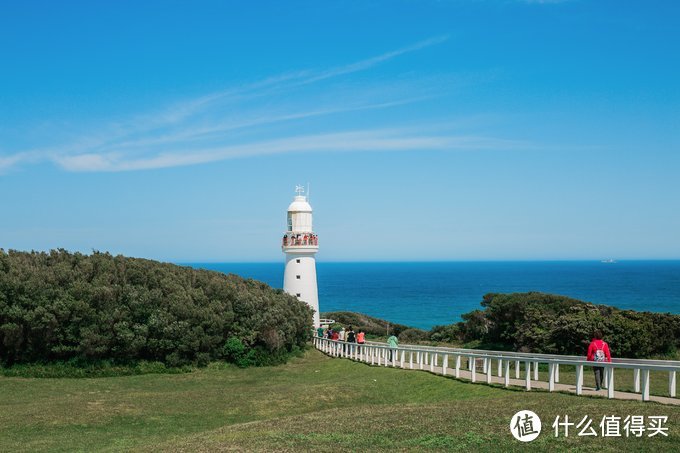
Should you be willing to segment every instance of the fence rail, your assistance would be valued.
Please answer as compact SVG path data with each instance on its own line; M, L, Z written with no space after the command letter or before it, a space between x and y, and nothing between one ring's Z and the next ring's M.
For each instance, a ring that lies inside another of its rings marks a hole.
M511 383L511 368L514 368L515 379L521 379L521 365L524 364L524 388L531 390L532 382L539 381L538 365L545 362L548 366L548 391L554 391L559 380L559 365L574 366L576 371L575 393L580 396L583 392L584 367L601 366L604 370L603 387L607 389L608 398L615 398L615 369L633 369L634 393L639 393L642 401L650 401L650 371L666 372L668 376L668 396L676 399L676 377L680 367L680 362L676 361L623 359L615 359L611 362L598 362L586 361L583 357L553 355L436 347L423 347L415 345L401 345L395 348L391 348L384 344L369 342L362 344L350 343L315 337L313 346L330 356L347 358L375 365L434 371L441 370L441 374L454 376L459 379L465 370L472 382L477 382L478 366L486 382L491 384L493 375L493 361L497 366L497 376L507 388Z

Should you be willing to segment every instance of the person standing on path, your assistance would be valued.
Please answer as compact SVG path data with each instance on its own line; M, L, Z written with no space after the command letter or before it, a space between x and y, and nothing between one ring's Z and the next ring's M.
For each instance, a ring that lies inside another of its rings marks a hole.
M361 346L359 345L363 345L365 342L365 334L363 330L359 329L358 333L356 335L356 340L358 345L358 349L357 353L361 355Z
M354 354L354 350L355 346L352 344L357 342L356 341L356 334L353 329L350 325L345 335L346 337L346 342L349 343L353 343L349 345L348 344L348 349L350 354Z
M344 327L342 327L339 331L338 340L341 342L345 342L346 340L346 332ZM342 344L343 355L345 353L347 348L345 344Z
M393 351L394 349L395 351L398 346L398 338L393 334L388 338L387 342L389 349L390 347L389 354L389 361L392 362L393 360Z
M598 363L611 362L611 356L609 346L602 338L603 336L601 330L596 330L593 335L593 338L589 346L586 360ZM595 376L596 391L600 390L602 386L604 367L598 366L594 366L593 368Z

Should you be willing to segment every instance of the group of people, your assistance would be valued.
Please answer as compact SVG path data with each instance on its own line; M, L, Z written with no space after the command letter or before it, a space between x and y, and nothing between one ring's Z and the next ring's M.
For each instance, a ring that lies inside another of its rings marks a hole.
M325 328L321 327L317 328L317 336L321 338L325 338L336 341L342 341L352 343L365 344L365 332L360 328L358 333L353 330L352 326L349 326L347 330L343 327L339 329Z
M317 328L317 336L320 338L325 338L336 341L340 341L348 343L355 343L361 345L365 343L365 332L361 329L356 333L350 324L347 330L343 327L338 329L328 328L326 329L322 327ZM390 349L389 352L389 361L393 361L393 353L392 349L396 349L398 346L398 338L393 334L387 338L387 344Z
M283 246L287 246L289 245L293 246L300 245L318 245L318 236L315 234L287 234L283 236Z

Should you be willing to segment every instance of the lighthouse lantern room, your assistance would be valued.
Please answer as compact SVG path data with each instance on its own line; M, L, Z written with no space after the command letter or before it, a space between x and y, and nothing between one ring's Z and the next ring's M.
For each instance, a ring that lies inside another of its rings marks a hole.
M296 186L296 196L288 208L287 217L287 230L283 237L282 250L286 256L284 279L284 291L307 303L314 311L313 323L315 328L320 326L317 280L316 274L315 255L318 250L318 236L313 232L312 219L312 209L302 186Z

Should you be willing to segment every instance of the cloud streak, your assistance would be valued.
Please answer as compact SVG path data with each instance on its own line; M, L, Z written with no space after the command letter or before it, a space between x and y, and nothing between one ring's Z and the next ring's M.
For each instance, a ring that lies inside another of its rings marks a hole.
M144 170L203 164L230 159L287 153L321 152L390 151L414 151L496 150L525 149L532 147L531 143L475 136L427 135L406 135L390 130L363 130L347 132L299 136L267 141L208 149L194 149L179 153L171 153L139 158L125 158L122 154L114 152L105 154L84 154L57 158L56 162L65 169L71 171L121 171Z
M61 145L26 151L0 157L0 172L22 164L49 161L69 172L112 172L145 170L201 164L238 158L289 153L315 153L365 151L382 152L390 151L516 149L528 144L479 136L465 136L435 130L431 127L386 128L381 124L356 128L356 117L367 118L370 112L397 108L427 100L446 92L447 87L416 80L380 82L372 85L362 77L360 84L346 82L349 75L370 70L398 57L446 42L449 36L439 36L353 63L322 70L307 70L287 73L176 103L152 113L138 115L102 126L97 134L81 134Z

